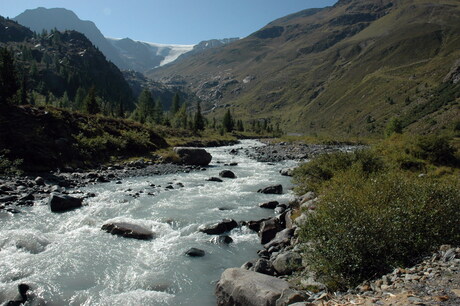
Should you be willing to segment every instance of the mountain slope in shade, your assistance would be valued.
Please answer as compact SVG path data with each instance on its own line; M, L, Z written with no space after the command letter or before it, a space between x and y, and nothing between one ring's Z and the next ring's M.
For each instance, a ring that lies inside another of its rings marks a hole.
M216 113L211 116L220 116L225 108L230 106L237 116L256 119L271 118L273 123L280 122L287 130L323 134L350 134L366 135L381 132L391 117L399 116L408 129L426 131L448 127L459 115L459 85L446 75L451 71L456 71L456 62L460 57L460 2L453 0L411 0L407 1L389 0L342 0L332 7L306 10L274 21L252 35L221 48L211 49L149 72L149 76L157 80L187 82L188 86L201 98L206 101L204 107Z
M84 34L95 46L97 46L106 57L121 69L126 69L127 67L123 60L119 55L117 50L108 42L100 31L93 22L80 20L76 14L69 10L61 8L54 8L48 9L42 7L28 10L13 18L19 23L40 34L44 29L49 31L55 28L60 31L69 30L74 30Z

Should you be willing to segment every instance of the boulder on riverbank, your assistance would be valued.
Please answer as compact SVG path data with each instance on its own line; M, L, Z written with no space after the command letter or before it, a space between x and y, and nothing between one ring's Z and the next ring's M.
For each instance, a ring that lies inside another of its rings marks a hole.
M146 228L139 225L126 222L111 222L103 225L101 229L109 233L123 237L128 238L132 238L142 240L149 240L154 238L154 233L150 230Z
M66 195L60 194L52 194L48 200L48 204L52 212L64 212L72 210L78 208L82 207L82 200L81 198L77 198Z
M183 164L189 165L206 166L211 162L212 158L211 154L209 154L206 150L201 148L185 147L175 147L174 150L179 156Z
M282 185L278 184L280 185L275 185L266 187L258 190L257 192L259 193L268 194L281 194L283 193L283 189Z
M220 279L216 286L215 294L217 298L217 305L221 306L240 305L250 306L269 305L276 305L276 301L280 298L284 290L290 289L287 281L259 273L239 268L231 268L225 270L222 274Z

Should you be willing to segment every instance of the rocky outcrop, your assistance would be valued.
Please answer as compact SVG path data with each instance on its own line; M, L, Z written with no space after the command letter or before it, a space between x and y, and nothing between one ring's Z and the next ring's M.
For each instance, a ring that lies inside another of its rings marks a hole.
M206 150L201 148L185 147L175 147L174 150L179 156L183 164L191 165L206 166L211 162L212 158L211 154L209 154Z
M275 209L279 203L278 201L268 201L270 202L266 202L259 204L259 207L264 208L271 209Z
M139 225L126 222L111 222L103 225L101 229L109 233L123 237L128 238L132 238L142 240L148 240L153 239L155 235L151 230L146 228Z
M205 233L209 235L219 235L228 232L237 227L238 227L238 223L235 220L231 219L225 219L220 222L214 224L208 225L206 225L200 228L199 231Z
M52 194L48 201L48 204L52 212L64 212L72 210L78 208L82 207L82 200L81 198L77 198L66 195L60 194Z
M295 252L285 252L280 254L279 254L273 262L273 266L276 271L279 275L288 275L300 268L302 265L302 256Z
M238 305L253 306L267 305L268 306L275 306L277 301L281 296L284 290L289 289L289 285L287 281L259 273L239 268L232 268L224 271L218 283L217 283L215 292L217 299L217 305L222 306Z

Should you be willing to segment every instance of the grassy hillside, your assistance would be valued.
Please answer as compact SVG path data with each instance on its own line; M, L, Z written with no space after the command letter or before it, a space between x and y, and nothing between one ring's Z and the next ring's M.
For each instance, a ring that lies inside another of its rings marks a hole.
M362 0L358 1L339 1L335 6L317 10L306 10L275 21L248 37L224 47L208 51L154 71L150 76L160 80L178 79L178 75L188 82L189 87L207 102L207 108L213 112L212 116L219 116L230 106L238 117L261 119L269 118L274 122L280 122L287 131L305 132L309 134L355 135L366 136L374 134L381 134L388 121L395 116L403 120L406 130L423 132L451 128L460 115L458 106L459 96L458 83L454 84L454 78L446 76L457 67L460 56L460 4L453 0L428 1L424 0L396 1L384 0Z

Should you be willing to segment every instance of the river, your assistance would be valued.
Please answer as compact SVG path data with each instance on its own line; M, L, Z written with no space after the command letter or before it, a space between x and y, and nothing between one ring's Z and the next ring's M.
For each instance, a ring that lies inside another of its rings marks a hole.
M216 222L225 218L232 218L238 221L255 220L273 215L273 211L257 207L259 203L271 200L286 202L292 197L290 178L279 175L279 169L295 166L294 160L271 164L254 161L243 154L233 155L229 153L232 148L248 148L262 144L253 140L245 140L239 145L207 149L213 157L210 167L205 171L122 179L121 184L114 182L93 185L80 189L86 193L93 192L95 197L87 199L83 208L62 214L51 213L45 202L41 202L16 215L0 211L0 304L5 302L17 295L17 284L26 283L32 287L35 298L31 305L215 305L214 287L222 272L227 268L241 266L244 262L257 257L256 251L261 248L257 234L244 227L235 229L230 234L234 241L229 245L218 245L210 242L211 236L198 232L199 225ZM143 241L115 236L100 230L103 223L115 220L134 222L149 228L156 233L156 239ZM275 184L282 184L286 192L282 195L268 195L257 193L257 189ZM224 179L223 183L206 181L209 177L216 176L225 168L237 174L237 179ZM206 256L198 258L187 257L183 254L192 246L206 251ZM237 162L238 166L226 167L223 163ZM165 189L169 184L175 189Z

